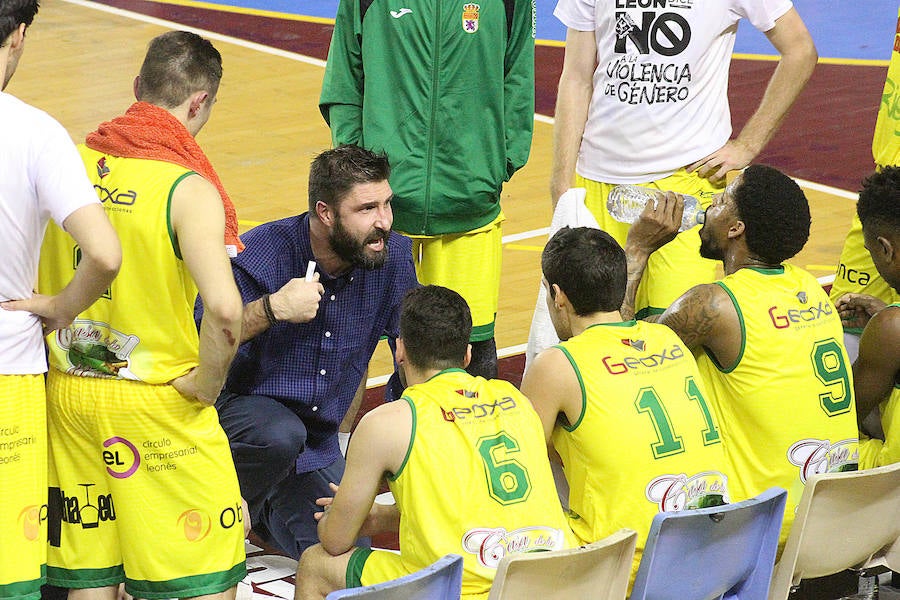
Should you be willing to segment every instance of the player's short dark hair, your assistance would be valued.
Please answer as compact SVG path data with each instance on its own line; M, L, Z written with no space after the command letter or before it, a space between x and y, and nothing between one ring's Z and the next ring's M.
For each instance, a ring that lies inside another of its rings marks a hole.
M356 184L386 181L390 175L390 167L386 155L378 154L355 145L343 145L327 150L316 156L311 165L308 186L309 210L313 214L317 202L321 201L336 211L344 197Z
M564 227L551 238L543 250L541 264L544 277L550 285L555 284L566 294L577 315L582 316L597 312L612 312L620 309L624 297L627 278L626 256L621 246L607 233L601 230L583 227L574 228Z
M793 179L774 168L764 165L752 165L744 169L740 183L733 191L732 195L740 218L744 222L746 243L750 252L771 264L778 264L794 256L803 248L809 237L811 219L808 201L803 191Z
M216 94L223 72L221 55L211 42L194 33L183 31L172 31L160 35L151 40L140 71L140 79L138 85L138 95L141 100L169 109L179 106L193 94L198 91L207 91L213 98Z
M17 29L19 25L24 23L27 27L31 25L36 14L39 8L39 4L38 0L0 0L0 48L4 45L8 36Z
M864 179L857 204L857 213L864 230L872 231L877 235L897 236L900 231L900 167L888 166Z
M472 328L472 320L470 310L465 300L457 292L441 286L430 285L409 290L402 303L400 323L400 336L403 341L407 358L414 367L421 369L436 369L459 368L463 367Z

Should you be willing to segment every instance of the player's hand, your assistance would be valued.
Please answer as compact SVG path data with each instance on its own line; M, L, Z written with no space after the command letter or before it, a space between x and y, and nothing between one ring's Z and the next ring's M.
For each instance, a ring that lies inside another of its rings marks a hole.
M171 381L170 384L180 393L184 396L194 399L207 406L213 406L221 390L221 385L204 384L199 376L198 369L194 368L186 374Z
M316 505L323 507L323 511L313 513L316 521L321 520L329 509L333 502L333 496L331 497L324 497L318 498L315 502ZM329 482L329 487L335 495L340 487L333 482Z
M887 306L885 302L873 296L865 294L847 293L840 297L835 304L844 327L857 328L864 328L872 316Z
M632 225L629 230L626 241L626 247L629 251L642 253L647 256L673 239L677 234L682 221L684 206L684 199L682 195L671 192L659 192L655 202L648 202L638 219Z
M11 300L0 303L3 310L31 312L41 318L45 335L55 330L68 327L77 315L62 311L56 296L50 296L34 293L30 298L18 300Z
M302 323L309 322L316 316L321 298L324 293L324 288L319 281L319 273L314 273L312 281L307 281L303 278L296 278L292 279L276 292L270 295L270 301L273 313L277 320L295 323Z
M715 183L724 181L729 171L743 169L755 158L756 154L744 145L736 140L729 140L723 147L709 155L687 166L686 171L691 172L697 171L698 175Z
M242 495L241 500L241 507L243 518L243 523L244 537L247 538L251 530L252 526L248 505L244 497Z

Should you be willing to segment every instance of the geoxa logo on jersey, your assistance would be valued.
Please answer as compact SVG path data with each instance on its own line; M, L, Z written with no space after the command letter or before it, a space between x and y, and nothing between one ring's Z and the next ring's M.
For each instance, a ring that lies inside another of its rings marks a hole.
M136 202L137 192L133 190L128 190L120 193L119 188L109 189L98 184L94 184L94 188L97 192L101 203L109 202L113 204L124 205L132 205Z
M492 416L508 410L514 409L517 405L516 400L511 397L505 397L489 403L474 403L468 406L456 407L446 409L439 407L442 413L443 418L448 422L479 419Z
M602 363L610 374L617 375L626 373L633 370L656 368L663 366L668 361L676 361L684 358L684 350L682 346L676 344L669 348L664 348L660 353L652 353L642 356L636 356L614 357L609 355L602 358Z
M833 314L834 310L832 305L829 301L825 300L819 302L817 306L811 306L801 309L786 309L776 306L770 307L768 311L769 317L776 329L784 329L789 327L793 324L808 322L813 322L827 317Z

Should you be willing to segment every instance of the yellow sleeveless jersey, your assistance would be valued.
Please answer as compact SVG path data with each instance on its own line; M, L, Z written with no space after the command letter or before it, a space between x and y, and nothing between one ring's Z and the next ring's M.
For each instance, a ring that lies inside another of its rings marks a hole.
M402 563L412 572L425 567L449 552L464 556L463 595L488 592L500 559L508 553L542 551L578 545L565 520L550 469L542 425L530 402L509 382L474 377L459 368L443 371L424 383L408 387L403 397L412 408L413 428L407 458L389 483L401 513L399 539Z
M90 178L121 241L123 256L120 272L103 297L78 316L70 327L48 337L50 364L58 370L76 375L139 380L153 384L164 383L184 374L198 364L198 335L192 314L197 288L180 257L169 215L172 194L179 181L194 172L166 162L108 156L82 145L78 147ZM42 249L39 273L39 288L42 293L55 294L69 281L80 258L80 250L69 235L51 224L47 231Z
M859 469L866 469L900 462L900 373L896 373L894 383L891 394L880 403L881 422L885 440L860 438L860 452ZM900 303L895 303L891 306L900 309Z
M862 293L874 296L887 303L900 302L900 296L879 275L864 244L861 225L858 216L854 214L850 230L845 240L840 256L838 269L831 290L830 297L834 302L844 293ZM900 11L898 11L897 32L894 38L894 43L872 142L873 157L877 167L900 165L900 115L895 108L900 100L900 91L897 87L900 83ZM862 329L847 329L855 333L861 333Z
M843 245L839 261L839 265L829 295L833 303L846 293L860 293L874 296L887 303L900 302L900 295L888 285L878 273L868 251L865 247L861 224L858 216L854 214L851 226ZM861 333L861 327L847 330L856 333Z
M882 166L896 165L900 164L900 115L896 112L896 108L900 91L897 87L900 83L900 10L898 10L898 19L892 52L882 97L878 113L872 147L873 155L876 164Z
M851 367L844 348L841 324L835 308L816 279L802 269L785 265L774 269L743 268L718 282L731 298L739 317L742 335L741 354L734 365L721 365L707 352L698 357L698 364L711 395L727 442L725 451L733 470L730 489L738 501L754 496L773 486L779 486L789 491L781 540L785 540L806 480L811 474L856 469L858 458L858 439Z
M719 505L729 501L727 468L720 429L708 403L694 358L672 330L660 324L630 321L625 323L595 325L558 346L570 361L583 391L581 418L569 425L557 424L551 439L561 458L569 487L570 526L583 543L593 542L626 526L639 533L632 574L633 581L653 516L658 512Z

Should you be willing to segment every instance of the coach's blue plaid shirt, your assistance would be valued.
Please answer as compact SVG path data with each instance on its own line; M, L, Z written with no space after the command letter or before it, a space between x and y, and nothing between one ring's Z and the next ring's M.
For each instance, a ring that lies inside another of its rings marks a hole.
M383 268L371 270L356 268L336 278L318 270L324 292L317 315L311 322L300 324L281 322L240 346L224 388L234 394L270 396L289 407L301 418L308 431L307 444L297 461L297 472L308 472L330 465L339 455L336 431L348 409L380 337L386 335L395 338L399 335L400 304L407 290L418 285L412 260L411 241L393 232L388 243L389 255ZM314 259L310 243L308 212L302 215L256 226L241 237L247 248L231 261L236 282L245 304L278 290L290 279L305 276L308 262Z

